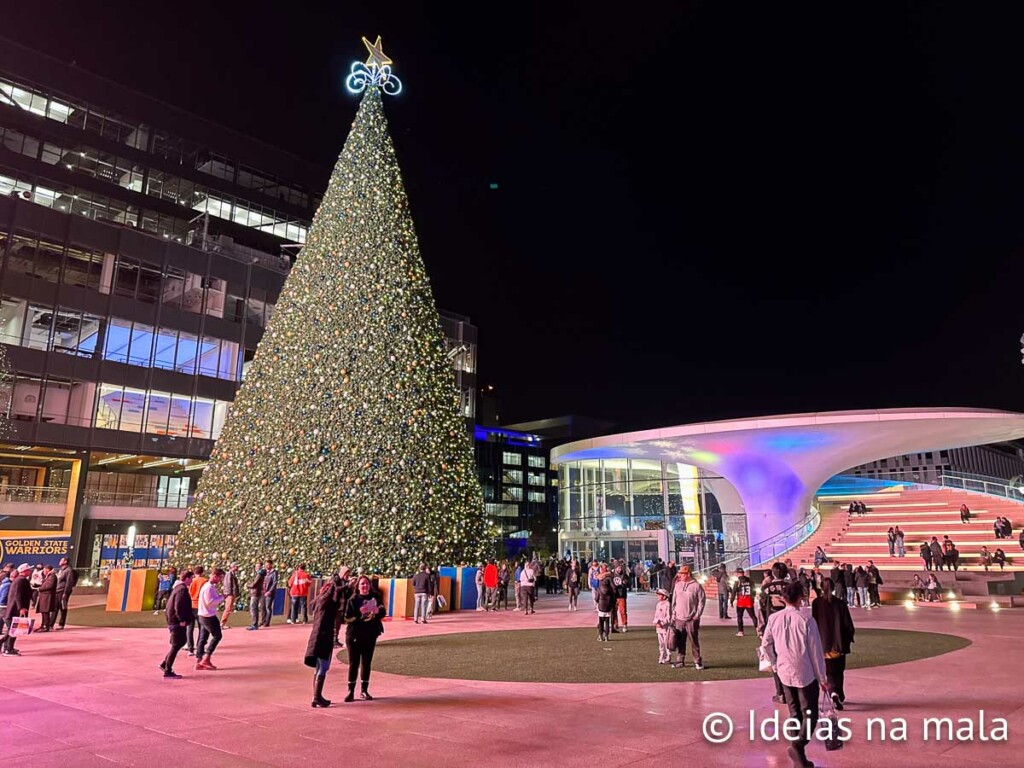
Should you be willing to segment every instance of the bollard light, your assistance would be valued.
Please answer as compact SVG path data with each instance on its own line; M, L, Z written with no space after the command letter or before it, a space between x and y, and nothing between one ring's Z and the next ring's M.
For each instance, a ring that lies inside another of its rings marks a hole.
M1000 607L998 603L996 601L992 601L990 605L990 609L994 612L996 612L1000 611Z
M913 599L906 599L904 602L904 607L909 610L913 610L915 608L915 604Z
M958 612L960 611L960 607L959 603L955 602L953 602L949 604L950 608L951 611Z

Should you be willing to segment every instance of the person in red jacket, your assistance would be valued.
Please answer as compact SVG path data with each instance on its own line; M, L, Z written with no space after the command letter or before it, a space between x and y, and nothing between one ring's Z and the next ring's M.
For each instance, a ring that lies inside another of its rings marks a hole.
M485 567L483 576L486 593L485 609L488 611L493 610L497 610L496 602L497 590L499 579L498 569L495 562L492 560L487 562Z
M299 564L288 580L288 585L290 592L291 604L287 624L299 624L299 612L301 607L302 617L302 624L308 624L308 597L311 583L311 579L304 569L304 564Z

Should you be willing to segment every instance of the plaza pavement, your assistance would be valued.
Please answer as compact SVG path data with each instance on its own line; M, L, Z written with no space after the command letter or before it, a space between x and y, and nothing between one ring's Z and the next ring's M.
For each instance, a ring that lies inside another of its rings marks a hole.
M416 678L374 673L371 686L376 701L343 704L345 666L334 663L324 693L336 702L329 710L310 709L311 671L301 664L309 629L276 621L271 629L246 633L241 622L227 633L215 656L218 672L194 672L183 652L176 667L185 679L165 682L157 666L168 646L165 630L78 628L20 639L21 658L0 658L0 747L7 763L44 768L51 766L336 766L554 766L558 768L669 765L716 766L789 766L784 744L746 738L751 708L759 720L775 712L771 679L672 684L620 684L508 683ZM854 738L838 753L814 744L807 752L818 766L908 766L1020 764L1020 732L1024 727L1024 691L1019 681L1016 652L1024 635L1024 610L961 611L888 607L870 613L854 610L857 626L949 632L970 638L974 645L938 658L848 672L847 691ZM443 614L427 627L408 621L388 621L382 642L406 636L501 629L590 626L596 623L585 593L578 613L565 612L561 597L541 596L537 615L468 613ZM922 742L923 717L979 717L1008 719L1009 742ZM908 740L901 743L865 742L864 725L868 716L908 720ZM715 747L702 737L702 720L711 712L725 712L737 723L731 742ZM646 622L653 609L649 596L631 598L632 622ZM719 624L710 600L704 624ZM704 645L706 663L714 665L715 648ZM501 646L494 647L494 662L501 665Z

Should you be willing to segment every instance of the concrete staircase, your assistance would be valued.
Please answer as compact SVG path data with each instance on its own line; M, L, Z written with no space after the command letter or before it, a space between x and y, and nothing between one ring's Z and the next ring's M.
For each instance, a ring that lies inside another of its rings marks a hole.
M884 584L879 593L885 601L906 601L913 575L926 573L919 552L920 544L936 536L940 544L947 534L960 552L959 572L942 571L938 577L946 596L950 591L959 600L978 599L986 608L990 600L1009 605L1014 595L1020 600L1020 584L1024 584L1024 555L1016 537L1024 520L1024 504L995 496L956 489L897 486L872 493L819 497L818 505L822 520L817 531L801 544L777 559L791 559L796 567L813 568L815 548L820 545L832 561L862 565L871 559L882 573ZM1008 558L1005 571L1001 574L997 565L987 573L979 561L981 546L987 546L991 555L1001 547ZM889 557L886 534L889 527L898 525L905 535L906 557ZM997 516L1009 518L1014 527L1013 538L996 539L992 523ZM847 508L852 500L864 501L868 508L866 516L848 515ZM960 522L959 507L964 503L971 509L970 523Z

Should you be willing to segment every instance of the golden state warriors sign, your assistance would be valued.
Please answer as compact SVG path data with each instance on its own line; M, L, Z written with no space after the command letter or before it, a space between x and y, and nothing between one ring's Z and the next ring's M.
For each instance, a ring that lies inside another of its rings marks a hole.
M24 538L0 538L0 564L11 562L16 566L26 562L33 566L39 563L57 565L61 558L68 556L69 537L26 537Z

